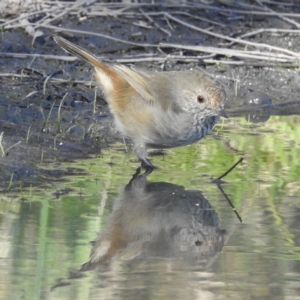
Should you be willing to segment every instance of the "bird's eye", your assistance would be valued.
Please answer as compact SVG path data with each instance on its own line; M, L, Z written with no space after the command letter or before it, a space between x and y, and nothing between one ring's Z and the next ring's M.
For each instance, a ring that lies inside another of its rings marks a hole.
M196 241L195 242L196 247L197 246L201 246L202 244L202 242L198 240Z
M198 95L197 98L197 102L200 103L204 103L205 102L205 98L202 96Z

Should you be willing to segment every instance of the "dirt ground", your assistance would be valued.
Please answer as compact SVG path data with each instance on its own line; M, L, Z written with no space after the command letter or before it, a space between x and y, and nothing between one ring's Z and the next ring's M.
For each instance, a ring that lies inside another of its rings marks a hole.
M181 3L169 1L145 4L109 3L82 1L75 7L73 2L64 2L50 13L41 11L26 16L30 28L19 20L9 23L20 16L16 15L5 16L1 21L2 33L0 43L0 155L0 186L5 192L13 175L13 180L26 185L37 181L42 183L66 174L60 168L48 170L45 162L64 162L102 154L101 150L119 138L111 128L112 118L99 89L95 103L95 85L90 66L83 62L71 59L53 40L52 35L56 33L83 47L87 48L95 54L107 60L130 63L142 68L160 71L202 68L222 83L227 91L228 101L226 109L230 117L246 116L253 122L267 121L271 115L281 115L300 114L299 96L300 90L299 52L300 48L300 5L298 1L281 2L253 1L194 1ZM229 41L241 37L250 44ZM267 54L262 58L240 56L246 54L256 55ZM277 47L293 53L283 52L262 45ZM241 36L255 31L259 32L245 37ZM94 36L90 32L106 36ZM202 52L199 47L207 47ZM35 40L31 34L37 34Z

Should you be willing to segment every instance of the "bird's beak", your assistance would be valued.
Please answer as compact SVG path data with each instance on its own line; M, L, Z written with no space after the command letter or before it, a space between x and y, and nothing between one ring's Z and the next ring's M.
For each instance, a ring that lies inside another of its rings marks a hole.
M221 109L218 113L219 115L225 118L229 118L224 109Z

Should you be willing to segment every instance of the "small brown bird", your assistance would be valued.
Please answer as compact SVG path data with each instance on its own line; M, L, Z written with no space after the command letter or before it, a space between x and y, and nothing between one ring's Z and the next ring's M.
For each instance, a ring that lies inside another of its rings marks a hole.
M201 191L185 189L184 187L166 182L148 182L147 173L141 174L139 168L113 205L112 212L94 244L89 261L83 265L81 270L91 270L104 263L114 260L141 260L146 262L154 258L158 259L162 264L166 259L168 264L177 261L184 261L185 265L202 266L208 264L221 251L225 241L226 230L219 228L219 218L217 213L209 202L203 195Z
M160 72L152 72L116 64L104 63L91 53L59 36L54 36L55 42L68 52L93 65L95 69L96 78L103 91L111 111L114 116L116 127L126 138L130 138L133 142L133 151L139 158L146 169L153 169L154 167L147 157L147 147L162 149L187 145L197 142L209 133L221 116L227 117L224 111L224 106L226 99L226 95L222 86L216 81L203 72L196 70Z

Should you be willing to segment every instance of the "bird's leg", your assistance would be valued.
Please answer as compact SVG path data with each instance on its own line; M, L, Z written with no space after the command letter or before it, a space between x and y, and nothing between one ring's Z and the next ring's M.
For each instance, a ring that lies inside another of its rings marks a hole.
M145 169L145 171L144 175L146 175L146 176L152 173L152 171L156 168L147 158L143 160L141 160L141 167Z
M147 174L145 175L149 175L155 168L155 167L150 161L147 157L147 149L145 144L144 143L136 142L134 144L133 151L139 158L141 162L141 167L145 169Z

